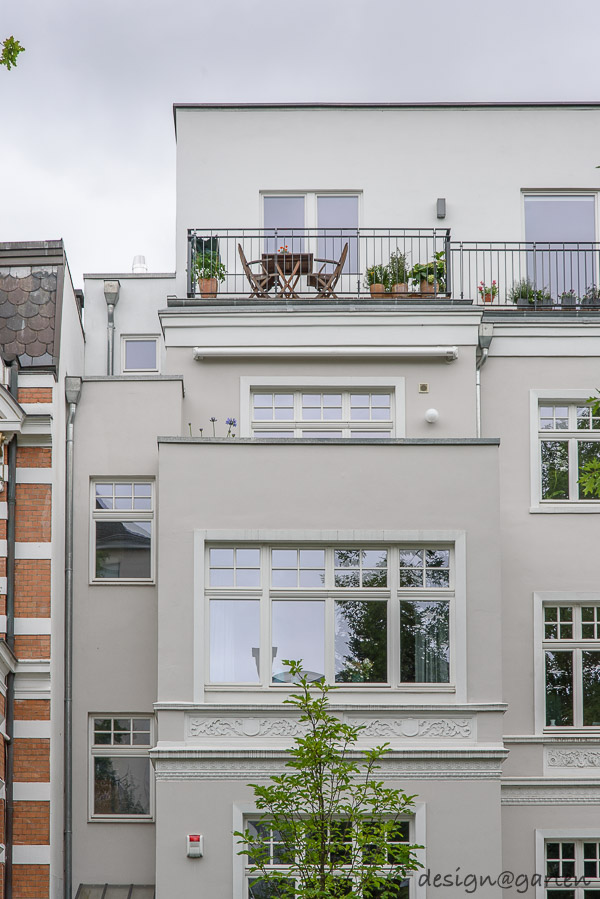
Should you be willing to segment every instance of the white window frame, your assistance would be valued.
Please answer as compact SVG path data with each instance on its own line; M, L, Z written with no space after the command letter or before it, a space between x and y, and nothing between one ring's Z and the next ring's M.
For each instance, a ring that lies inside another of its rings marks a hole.
M545 651L550 648L550 643L556 643L558 649L569 649L565 641L557 640L551 641L545 639L544 626L544 607L558 605L582 606L587 605L600 605L600 592L585 592L546 591L533 593L534 607L534 703L535 733L558 736L597 736L600 732L600 727L571 725L561 726L546 726L546 688ZM574 701L575 717L582 711L576 707L579 687L574 682ZM575 638L571 641L573 650L581 648L582 640ZM597 643L597 651L600 651L600 639Z
M156 488L155 479L150 476L138 476L120 477L95 477L90 479L90 522L89 545L89 583L95 585L123 585L127 586L136 585L151 585L155 583L156 529ZM151 521L150 564L150 576L146 578L96 578L96 521L135 521L137 520ZM95 505L95 488L97 484L117 484L120 483L148 483L151 487L151 510L96 510Z
M317 218L317 200L318 196L356 197L358 216L357 228L360 228L362 220L363 194L362 189L292 190L280 190L260 190L259 195L260 206L259 215L260 226L264 230L264 197L285 197L304 198L304 228L316 234L316 230L319 226Z
M600 828L595 829L585 828L562 828L558 829L535 829L535 872L541 875L543 880L545 876L546 864L545 847L547 842L571 842L580 843L586 841L600 841ZM550 881L548 885L542 884L536 885L535 899L547 899L547 889L552 890L561 887L553 887ZM574 891L575 899L584 899L584 887L576 887ZM576 877L583 876L576 871ZM596 889L594 884L590 889ZM565 889L573 889L571 886Z
M121 334L121 370L123 374L140 373L158 373L160 369L160 361L159 357L160 345L160 336L155 334ZM126 344L129 342L139 342L141 341L154 341L156 349L156 366L153 368L126 368Z
M330 392L337 390L348 393L354 390L358 393L371 390L391 393L391 405L392 427L389 434L389 438L405 438L405 378L368 377L329 377L257 376L249 377L241 376L240 381L240 437L252 438L252 394L257 391L300 391L304 390ZM344 422L301 421L300 426L306 430L324 429L328 425L327 430L341 430L348 425ZM273 426L288 424L289 431L299 424L293 421L287 422L272 422L264 421L265 429L276 430ZM369 425L368 429L376 430L376 422L355 421L350 423L353 430L359 430L365 425ZM340 440L353 439L340 436Z
M432 693L436 693L437 701L448 704L466 702L467 663L466 622L466 536L464 531L338 531L196 530L195 534L194 701L203 701L204 692L225 693L237 692L240 696L262 694L275 690L292 690L293 686L268 682L266 678L262 683L211 683L209 677L209 598L220 590L219 596L233 598L232 588L207 588L207 545L235 545L313 548L327 547L352 548L422 546L443 546L451 549L451 567L453 571L453 587L441 590L429 588L399 588L391 586L397 573L390 575L387 588L361 588L309 589L309 593L314 599L330 596L359 600L364 589L373 599L380 598L388 600L388 672L391 679L386 683L337 683L337 688L342 691L361 691L372 694L377 691L406 703L430 702ZM402 597L425 601L436 597L449 600L450 666L449 683L402 683L399 676L400 604ZM260 639L262 648L271 645L270 604L262 600L260 611ZM267 572L263 571L261 588L244 588L244 598L261 599L268 594L272 597L275 591L268 589ZM290 598L300 597L300 589L276 591ZM392 572L392 564L388 563L388 571Z
M88 717L88 822L93 823L107 822L112 823L152 823L155 818L155 780L154 769L148 753L155 743L155 721L153 713L113 712L90 713ZM147 758L149 767L149 815L139 815L99 814L94 813L94 761L95 757L126 757ZM150 719L150 733L148 746L94 744L94 721L98 718L123 719Z
M408 874L410 885L409 894L411 899L426 899L426 883L419 884L419 875L427 870L426 851L426 803L415 801L412 814L405 817L410 820L410 842L424 848L415 850L415 857L423 866ZM246 864L243 855L238 854L240 849L234 836L232 842L233 895L234 899L247 899L247 889ZM258 810L253 802L233 803L232 832L238 831L243 832L247 821L253 818L260 817L265 813ZM381 773L385 773L385 764Z
M530 513L587 514L600 514L600 499L541 500L541 470L540 433L548 440L566 441L575 439L571 431L553 431L541 432L539 426L539 407L544 404L553 405L585 405L588 398L594 394L595 387L584 389L530 389ZM577 439L585 439L585 431L577 431ZM600 431L589 431L591 435L597 434L600 441ZM570 465L569 478L575 478Z

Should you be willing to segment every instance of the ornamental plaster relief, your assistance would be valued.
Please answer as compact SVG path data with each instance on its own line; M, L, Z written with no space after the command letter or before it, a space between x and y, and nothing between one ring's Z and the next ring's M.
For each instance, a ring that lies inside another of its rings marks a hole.
M596 744L588 747L556 746L544 747L544 768L547 774L563 774L569 776L581 776L583 770L596 776L600 768L600 746Z
M220 738L237 737L274 739L279 738L295 738L304 734L307 730L297 719L289 717L232 717L226 716L211 718L205 716L189 715L186 719L186 739L191 741L206 738ZM361 738L383 738L387 740L439 739L464 740L474 740L474 721L470 718L389 718L361 719L348 717L349 724L361 726Z

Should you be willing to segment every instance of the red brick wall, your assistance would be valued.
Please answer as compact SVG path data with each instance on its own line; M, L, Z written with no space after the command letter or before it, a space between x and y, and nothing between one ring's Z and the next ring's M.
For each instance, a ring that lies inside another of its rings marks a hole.
M16 720L50 720L50 700L15 700L14 707L14 716Z
M17 468L50 468L52 463L52 451L50 447L31 447L17 446Z
M49 892L49 866L45 865L15 865L13 868L13 899L47 899Z
M19 403L52 403L52 393L53 391L51 387L43 388L24 388L22 387L18 389L18 394L17 398Z
M15 561L15 617L50 617L50 560L34 560L20 559Z
M52 499L51 486L44 484L16 484L16 501L15 520L16 542L47 542L51 540L51 509Z
M48 845L50 841L49 825L50 821L49 808L49 801L18 801L14 803L13 834L15 844L24 845Z
M49 739L18 738L14 740L14 782L50 782L50 762Z
M50 659L50 635L16 635L14 642L14 653L17 658L26 659Z

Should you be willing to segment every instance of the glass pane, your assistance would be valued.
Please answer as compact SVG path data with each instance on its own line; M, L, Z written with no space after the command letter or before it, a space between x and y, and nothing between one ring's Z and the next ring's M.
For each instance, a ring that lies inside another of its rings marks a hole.
M104 758L94 757L94 814L113 815L147 815L150 811L150 762L148 758L125 757L110 757Z
M595 239L595 198L591 196L556 195L525 196L525 232L527 242L537 242L536 252L528 253L527 272L530 279L535 281L537 287L544 287L555 297L566 291L573 290L576 296L582 297L588 288L597 283L595 253L590 245ZM574 242L576 246L563 246Z
M113 579L121 578L134 579L149 579L151 575L151 537L152 523L148 521L96 521L96 568L95 577Z
M245 549L241 548L236 550L235 557L237 566L240 566L250 568L258 568L260 565L260 549Z
M149 339L147 340L125 340L125 370L156 370L157 366L156 361L156 339Z
M357 237L358 219L358 196L345 196L323 195L317 197L318 238L317 247L317 258L335 261L340 259L344 244L348 243L348 253L343 270L343 274L358 272L358 241ZM325 271L333 271L333 264L325 267Z
M546 726L573 726L573 660L571 652L549 652L545 653L546 659Z
M335 681L345 683L387 683L387 603L383 601L345 601L335 603Z
M304 251L304 234L303 230L305 226L304 214L305 200L304 196L264 196L265 253L277 253L285 246L290 253Z
M584 726L600 726L600 652L590 651L582 651L582 681L583 703L583 722Z
M289 682L290 677L283 665L283 659L302 660L304 670L310 680L316 680L324 676L324 601L272 601L272 623L273 683Z
M210 563L210 567L223 567L232 568L233 566L234 554L233 549L210 549L209 553Z
M569 499L569 480L568 445L567 441L541 441L541 483L543 500L554 500Z
M578 462L578 472L581 473L584 465L594 460L600 460L600 441L585 441L577 440ZM597 501L599 497L592 495L585 495L583 488L579 483L578 499Z
M313 431L307 430L302 430L302 436L306 438L318 439L323 438L342 438L342 431L317 430Z
M401 681L409 683L449 683L449 602L402 601L400 605L400 631Z
M249 899L293 899L294 895L294 880L284 880L277 882L261 880L257 878L251 878L248 882L248 895Z
M232 568L230 569L222 568L224 569L210 569L209 584L212 587L221 587L234 586L234 572Z
M257 683L259 679L260 613L260 600L210 600L210 682L238 682Z

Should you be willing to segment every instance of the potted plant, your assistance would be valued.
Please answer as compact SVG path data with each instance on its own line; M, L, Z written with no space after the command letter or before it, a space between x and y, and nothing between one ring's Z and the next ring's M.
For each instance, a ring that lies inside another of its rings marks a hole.
M480 296L484 303L492 303L498 292L497 284L495 280L493 280L490 285L486 285L482 280L478 287L478 291Z
M533 282L526 278L513 283L513 285L507 295L508 300L520 306L530 305L543 306L552 305L552 299L550 294L545 288L537 288Z
M225 281L226 269L221 260L218 252L209 250L197 255L195 262L195 272L199 287L200 293L203 298L213 298L217 296L218 288L218 283Z
M413 266L409 274L410 279L414 285L419 287L419 292L423 294L434 294L445 290L445 256L444 251L440 251L434 254L434 258L430 262L423 264L419 263Z
M575 292L573 288L567 291L564 291L559 295L557 300L558 304L561 308L575 308L580 301L579 298Z
M390 255L390 260L388 266L389 280L390 288L392 293L405 293L408 289L408 275L406 263L406 256L398 250Z
M372 296L376 296L388 291L390 274L389 267L381 264L376 264L367 268L365 275L365 286L369 287Z
M591 306L596 307L600 306L600 288L594 285L593 285L587 289L582 299L581 304L583 306Z

